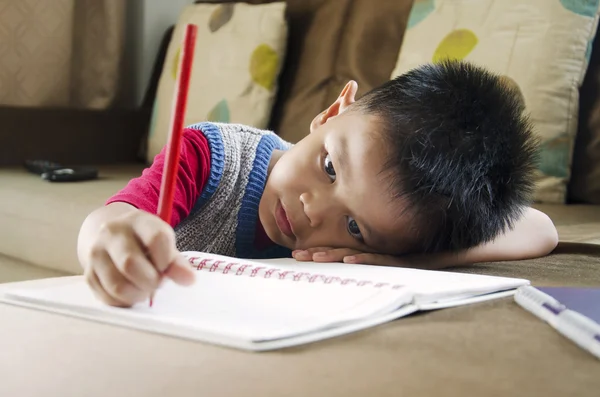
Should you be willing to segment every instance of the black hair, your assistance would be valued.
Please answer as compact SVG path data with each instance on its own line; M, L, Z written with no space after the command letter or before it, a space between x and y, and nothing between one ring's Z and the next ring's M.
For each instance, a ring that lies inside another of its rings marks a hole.
M403 214L410 216L414 240L412 251L427 252L454 251L465 249L490 241L514 225L532 199L535 187L534 174L537 164L538 141L532 131L532 125L524 111L524 103L519 90L505 79L471 63L455 61L445 61L441 63L423 65L404 74L371 91L357 101L355 108L365 113L377 116L383 126L383 138L390 152L385 170L394 200L403 200L406 206Z

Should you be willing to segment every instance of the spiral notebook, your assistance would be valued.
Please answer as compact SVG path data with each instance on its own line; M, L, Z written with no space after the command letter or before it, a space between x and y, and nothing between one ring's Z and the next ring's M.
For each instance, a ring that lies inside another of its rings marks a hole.
M145 302L126 309L110 307L99 302L93 295L81 276L8 285L0 290L0 301L68 315L89 320L241 349L259 351L276 349L312 342L361 330L394 320L420 310L429 310L467 304L512 295L517 287L528 284L527 280L447 272L361 265L302 263L284 259L256 262L197 252L185 252L190 264L197 272L195 283L189 287L183 287L167 282L158 290L152 308Z

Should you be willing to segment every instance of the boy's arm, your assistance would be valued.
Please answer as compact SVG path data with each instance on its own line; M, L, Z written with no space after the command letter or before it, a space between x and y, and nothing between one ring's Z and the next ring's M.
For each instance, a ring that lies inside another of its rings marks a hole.
M483 262L504 261L528 259L545 256L552 252L558 243L558 235L554 224L546 214L532 208L527 208L520 220L516 222L513 229L500 236L494 241L466 250L455 253L446 253L396 256L362 253L344 249L337 249L328 251L326 256L312 257L316 261L343 261L347 263L366 263L376 265L401 266L428 269L439 269L448 267L466 265Z
M107 304L122 307L129 307L150 297L158 287L162 278L167 277L179 284L188 285L195 279L187 261L178 252L173 227L189 214L207 181L210 170L210 150L206 140L200 131L185 129L181 145L180 160L177 166L172 218L166 223L156 215L165 157L164 149L156 156L152 165L144 170L142 176L133 179L119 192L108 200L106 205L93 211L82 224L77 243L78 258L84 271L85 279L97 298Z
M519 260L541 257L547 255L553 251L558 243L558 236L556 228L550 218L545 214L532 208L527 208L521 220L515 223L515 227L495 240L457 253L445 253L426 255L414 255L404 259L420 267L427 268L440 268L473 264L474 263Z
M176 184L173 205L173 212L170 223L173 228L189 215L209 178L210 170L210 150L207 140L200 131L186 128L183 132L181 147L180 158L176 175ZM158 205L162 176L165 160L166 148L163 148L149 167L144 170L141 176L133 179L119 192L107 200L106 205L119 202L129 204L133 207L156 215Z
M122 189L106 201L105 205L95 210L87 217L82 225L78 238L78 252L80 263L89 254L91 247L97 239L102 226L109 222L133 212L140 210L152 214L156 214L165 158L165 148L163 148L149 167L144 170L141 176L133 179ZM172 218L170 224L173 227L189 214L209 178L210 170L210 151L208 143L203 134L199 131L185 128L183 135L180 157L178 168Z

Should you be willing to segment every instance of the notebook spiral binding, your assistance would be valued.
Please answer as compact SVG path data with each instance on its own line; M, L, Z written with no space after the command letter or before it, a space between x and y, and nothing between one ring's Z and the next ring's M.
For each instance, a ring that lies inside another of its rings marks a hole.
M399 289L404 287L403 285L367 280L359 280L351 278L345 278L305 272L299 272L265 266L253 263L233 262L195 255L186 257L195 270L200 271L216 272L238 276L261 277L266 279L289 280L298 282L302 281L312 283L320 282L328 284L352 285L362 287L384 288Z

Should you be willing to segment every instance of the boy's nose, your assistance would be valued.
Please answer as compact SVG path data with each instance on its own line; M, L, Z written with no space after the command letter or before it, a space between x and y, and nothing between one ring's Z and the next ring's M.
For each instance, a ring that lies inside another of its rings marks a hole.
M309 220L311 227L319 227L325 220L329 216L335 216L334 211L335 206L333 204L331 197L326 197L323 195L317 195L308 192L300 195L300 201L302 202L304 211Z

